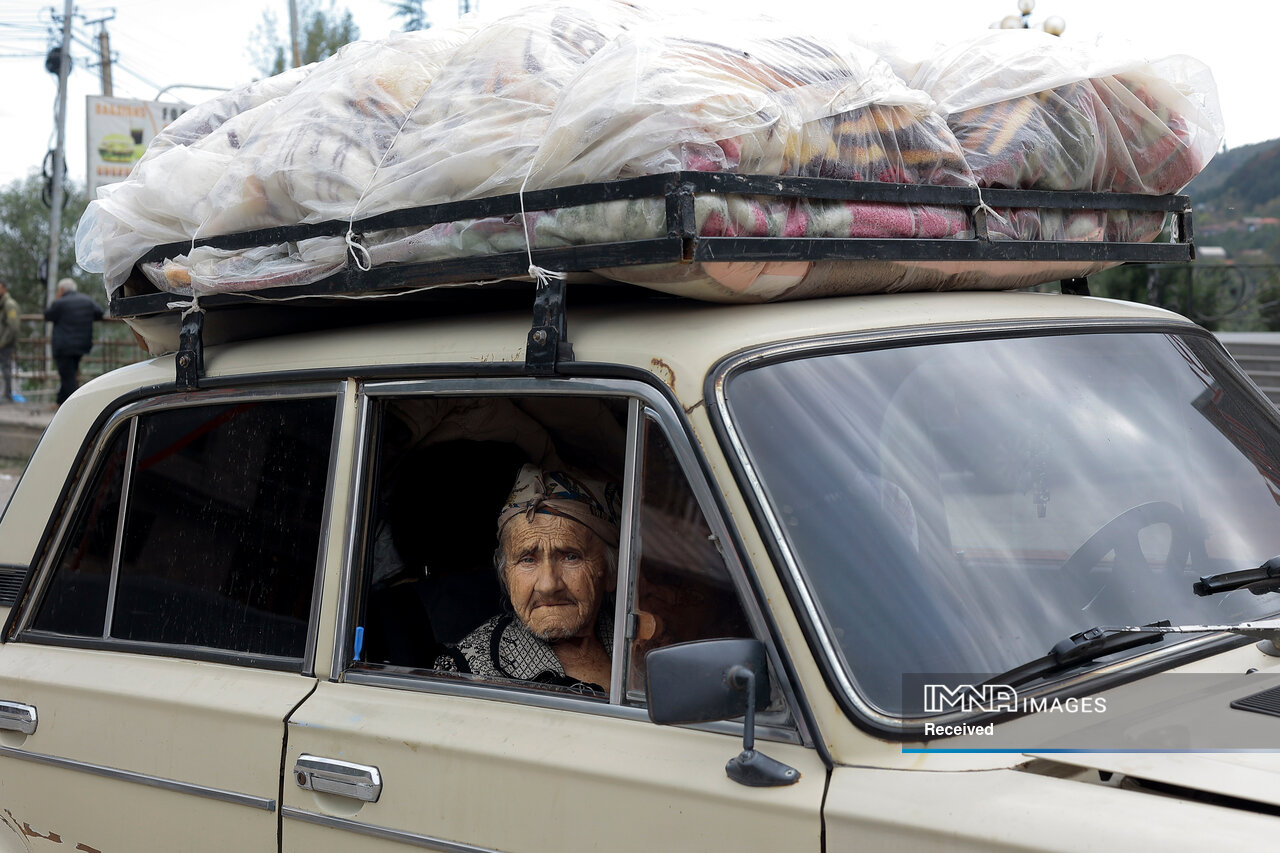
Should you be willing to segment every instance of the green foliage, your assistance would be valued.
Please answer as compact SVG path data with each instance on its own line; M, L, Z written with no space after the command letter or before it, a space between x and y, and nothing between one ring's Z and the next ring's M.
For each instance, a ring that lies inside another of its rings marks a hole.
M1139 264L1126 264L1089 277L1090 292L1095 296L1142 303L1147 302L1147 266Z
M1231 177L1248 160L1263 151L1280 144L1280 140L1269 141L1236 147L1216 153L1198 176L1183 190L1183 194L1189 195L1196 203L1211 198Z
M298 0L297 6L299 47L301 64L305 65L328 58L345 45L359 39L360 33L349 10L343 9L340 13L335 7L335 0ZM267 8L258 27L251 36L248 50L255 65L266 77L279 74L291 67L291 50L287 25L282 36L275 15Z
M423 0L383 0L392 10L393 16L400 18L403 23L404 31L408 32L429 29L432 25L424 8Z
M1214 261L1200 261L1186 265L1159 265L1127 264L1090 277L1090 290L1093 295L1160 306L1188 317L1212 331L1280 331L1280 268L1273 264L1231 264Z
M17 180L0 190L0 274L24 313L41 313L45 302L45 282L39 275L39 269L48 256L50 241L50 211L41 200L44 179L33 171L24 179ZM82 186L72 185L61 219L59 243L59 278L69 276L76 279L84 292L101 302L102 285L100 276L85 273L75 266L74 237L79 220L88 202Z
M1264 149L1249 159L1236 170L1218 191L1219 206L1229 206L1247 210L1254 210L1267 205L1280 196L1280 147L1273 146Z

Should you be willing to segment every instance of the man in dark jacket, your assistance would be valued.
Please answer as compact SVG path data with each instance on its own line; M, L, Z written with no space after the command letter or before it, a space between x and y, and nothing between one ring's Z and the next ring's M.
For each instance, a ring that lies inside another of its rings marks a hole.
M20 310L18 304L8 293L7 285L0 280L0 374L3 384L3 397L0 397L0 402L12 402L16 346L20 333Z
M93 343L93 322L102 319L104 312L92 299L78 292L77 284L73 279L65 278L58 282L57 298L45 311L45 319L53 324L51 347L60 377L60 386L57 397L57 404L63 403L78 388L78 369L81 358L91 350Z

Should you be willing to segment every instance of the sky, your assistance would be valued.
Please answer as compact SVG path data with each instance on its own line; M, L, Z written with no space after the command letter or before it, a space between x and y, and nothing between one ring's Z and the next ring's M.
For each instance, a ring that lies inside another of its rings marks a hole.
M76 7L78 28L86 42L73 42L66 129L67 166L71 176L83 184L86 170L85 98L102 92L97 63L97 24L84 23L105 17L114 59L114 96L146 100L171 99L195 103L259 77L248 47L268 8L282 24L287 18L288 0L220 0L198 3L181 0L121 0L113 6L92 6L82 1ZM1280 3L1257 2L1244 6L1186 0L1038 0L1029 20L1034 28L1053 15L1066 20L1065 39L1094 45L1100 39L1130 43L1135 55L1151 59L1185 53L1209 65L1217 82L1229 148L1280 137L1280 119L1268 67L1280 18ZM66 0L39 5L28 0L0 0L0 187L36 172L55 142L54 109L58 78L44 69L55 7L60 16ZM869 3L856 0L693 0L708 12L730 16L754 9L773 15L809 15L848 33L871 25L940 41L980 31L1017 10L1017 0L913 0ZM337 8L349 8L364 40L382 39L399 27L386 0L336 0ZM469 0L482 18L498 17L526 4L527 0ZM427 0L426 8L433 23L447 24L457 20L458 0Z

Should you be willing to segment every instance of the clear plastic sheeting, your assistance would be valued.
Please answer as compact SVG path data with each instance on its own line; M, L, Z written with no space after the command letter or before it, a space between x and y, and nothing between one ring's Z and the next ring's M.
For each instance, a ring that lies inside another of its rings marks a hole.
M467 23L349 45L327 60L228 93L190 110L158 136L126 181L103 188L79 224L77 259L116 292L142 257L156 245L191 241L191 251L140 267L154 286L179 294L203 294L312 283L353 263L376 266L662 236L666 226L662 199L641 199L360 234L360 251L335 236L237 251L197 246L203 238L269 227L363 218L404 208L681 170L828 178L910 184L1167 194L1181 188L1204 167L1223 137L1212 76L1187 56L1153 61L1080 47L1031 31L989 31L911 58L884 40L859 42L803 20L726 20L653 12L632 2L609 2L533 6L487 24ZM1059 267L972 265L831 262L816 264L656 265L600 270L609 277L701 298L742 301L873 290L1020 287L1062 276ZM972 239L969 211L948 207L716 194L698 197L697 226L701 236ZM1145 241L1157 237L1165 219L1160 213L1002 210L987 220L992 239ZM1065 273L1086 274L1098 267L1088 263Z

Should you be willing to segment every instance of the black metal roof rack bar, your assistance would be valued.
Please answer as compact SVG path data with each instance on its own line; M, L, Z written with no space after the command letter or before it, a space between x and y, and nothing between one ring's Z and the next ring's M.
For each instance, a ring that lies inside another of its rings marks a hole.
M302 296L315 297L349 296L357 294L527 276L530 254L522 251L415 263L383 265L367 272L351 266L309 285L283 286L258 290L250 294L228 293L200 295L200 305L209 308ZM534 263L546 269L569 271L679 260L682 250L680 238L655 238L648 240L624 241L592 246L539 249L532 252ZM110 302L113 317L130 317L166 313L174 295L167 291L115 297Z
M610 201L663 196L671 190L682 173L666 173L624 180L525 192L522 206L519 193L402 209L351 221L337 220L274 227L201 238L156 246L140 259L140 263L162 260L185 254L193 247L206 246L223 249L251 248L326 236L342 236L349 230L362 234L389 229L422 227L470 219L517 215L522 211L539 211L601 203Z
M200 246L231 250L273 245L314 238L428 227L436 224L645 198L665 199L666 236L381 266L369 271L351 265L314 283L263 289L250 294L228 293L201 296L202 309L279 298L352 296L525 277L531 261L541 268L565 273L648 264L731 261L1045 261L1103 263L1167 263L1193 260L1191 201L1182 195L1152 196L1128 193L1028 190L899 184L815 178L684 171L408 208L349 221L339 220L267 228L162 245L145 253L140 264L177 258ZM699 237L695 201L699 193L901 205L933 205L963 209L971 219L974 237L946 239L806 237ZM988 227L988 212L1003 209L1123 211L1172 214L1171 242L1144 243L993 239ZM573 357L567 334L564 281L557 279L537 289L525 363L531 372L554 372L556 361ZM183 316L178 384L195 389L203 367L201 311ZM149 292L145 277L133 277L142 290L111 299L111 312L120 318L169 312L171 293ZM1087 282L1072 278L1063 282L1063 292L1087 292Z
M1152 263L1190 260L1190 245L1178 243L1069 242L1048 241L891 238L783 238L758 237L698 237L693 258L700 261L762 261L773 260L816 261L820 260L1005 261L1025 260L1044 261L1092 262L1122 261Z
M352 221L340 220L274 227L160 245L147 252L140 262L152 262L184 255L194 246L234 249L264 246L324 236L341 236L349 230L363 234L387 229L420 227L475 218L516 215L522 211L540 211L620 200L674 195L679 199L688 199L689 191L914 205L921 204L973 208L984 202L994 208L1089 210L1122 210L1190 214L1190 202L1186 196L1154 196L1126 193L990 189L979 190L968 186L938 186L849 181L824 178L775 177L726 173L675 172L636 178L526 192L522 203L519 193L404 209ZM680 203L681 233L691 233L693 205Z

